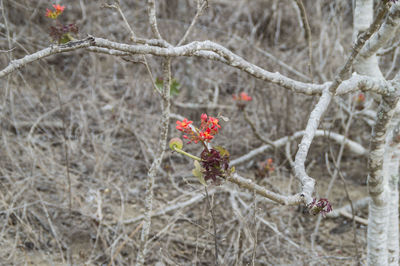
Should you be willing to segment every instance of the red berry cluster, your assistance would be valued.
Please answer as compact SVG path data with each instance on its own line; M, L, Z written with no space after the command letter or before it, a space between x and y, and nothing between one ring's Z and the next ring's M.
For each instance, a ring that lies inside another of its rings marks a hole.
M186 119L186 118L181 121L177 121L176 124L177 124L176 129L177 129L185 133L187 135L183 135L183 138L188 139L189 143L193 141L194 143L203 142L210 142L218 132L221 127L219 124L219 120L206 114L201 114L201 124L199 128L196 128L190 124L194 122Z

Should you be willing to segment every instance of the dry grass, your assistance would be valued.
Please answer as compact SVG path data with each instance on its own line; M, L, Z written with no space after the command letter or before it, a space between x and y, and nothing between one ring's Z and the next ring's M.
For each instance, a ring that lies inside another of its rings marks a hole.
M139 244L138 233L127 237L138 228L144 204L143 199L146 174L157 148L160 116L160 98L153 90L144 65L109 56L78 51L55 56L32 64L0 80L0 130L0 262L7 264L52 265L56 264L133 265ZM310 241L316 220L295 207L281 207L257 196L256 220L254 221L253 194L230 184L210 188L216 219L219 242L220 263L224 265L251 264L255 231L257 235L256 265L348 265L356 263L351 222L343 219L323 220L313 248ZM217 1L212 1L189 36L189 40L215 40L252 62L269 70L278 71L296 79L306 81L308 60L307 47L292 1ZM201 186L191 175L191 161L169 151L165 157L162 171L156 179L154 209L157 214L152 221L150 252L145 264L151 265L161 262L168 265L211 265L214 261L214 243L212 224ZM231 94L246 91L255 98L247 108L250 116L264 136L274 140L303 129L314 99L308 96L296 95L281 88L258 80L221 64L194 58L175 58L173 62L173 76L182 84L181 93L173 98L174 103L207 103L212 99L215 86L219 87L219 104L233 106ZM329 80L342 63L351 45L352 10L347 1L321 1L308 1L307 9L312 30L314 58L314 81L321 83ZM13 59L49 46L48 24L43 15L48 1L3 1L10 34ZM81 38L88 34L128 43L129 36L122 21L114 11L101 8L101 1L80 0L68 3L65 19L79 24ZM203 111L215 116L219 113L230 118L215 141L229 150L233 159L261 146L237 109L184 108L174 105L171 112L197 121ZM160 33L171 43L178 42L195 13L195 1L158 1ZM294 179L282 149L259 156L236 168L245 176L255 179L257 163L270 157L275 159L277 170L271 177L256 180L270 189L289 194L298 191L298 183ZM324 197L330 177L326 170L324 155L332 149L337 154L338 145L319 138L309 156L309 171L318 179L317 194ZM365 177L366 159L345 153L342 166L353 200L366 196ZM123 1L122 8L139 37L150 37L144 1ZM339 105L349 106L352 98L347 96L331 106L321 127L343 134L348 115ZM361 115L356 115L350 130L350 138L367 147L370 129ZM337 180L330 198L335 208L347 203L342 183ZM262 54L263 49L302 73L300 77ZM8 50L5 22L3 17L0 21L0 49ZM365 255L365 227L357 226L358 248ZM161 76L160 59L148 56L154 76ZM69 210L67 167L72 185L72 214ZM8 53L0 53L0 67L4 68L9 60ZM196 154L201 150L193 145L185 148ZM170 137L179 135L171 122ZM294 155L296 145L295 141L291 146ZM125 240L119 254L115 253ZM170 206L177 207L163 213ZM197 201L189 202L194 197L198 197Z

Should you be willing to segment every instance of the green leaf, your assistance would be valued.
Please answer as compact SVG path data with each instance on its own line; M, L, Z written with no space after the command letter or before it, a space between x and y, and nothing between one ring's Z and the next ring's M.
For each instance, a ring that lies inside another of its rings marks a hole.
M161 91L162 91L163 85L163 79L161 78L156 78L155 84L158 90Z
M236 173L235 172L235 168L233 165L230 169L230 174Z
M207 186L207 184L204 178L203 169L198 161L194 161L194 166L196 167L192 170L192 174L199 180L199 182L205 186Z
M73 40L76 40L69 34L71 33L66 33L64 34L60 37L59 42L60 44L64 44L69 42Z
M175 96L179 94L180 92L179 87L180 89L180 84L176 79L172 79L171 85L170 88L170 94L171 96Z
M180 92L179 88L180 88L181 85L180 84L174 77L171 82L170 89L170 94L171 96L175 96L179 94ZM164 83L162 77L161 79L160 77L156 79L155 84L156 86L159 91L162 91Z

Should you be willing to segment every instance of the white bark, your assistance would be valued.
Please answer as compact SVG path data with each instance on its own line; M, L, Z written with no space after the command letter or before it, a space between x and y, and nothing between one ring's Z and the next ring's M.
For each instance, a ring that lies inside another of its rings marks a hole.
M354 65L355 70L360 74L377 78L381 80L373 86L368 82L363 84L364 87L376 87L383 95L377 114L377 120L372 135L368 167L369 168L368 185L369 193L371 198L369 206L368 235L368 252L367 261L368 265L388 265L388 236L389 214L389 201L391 197L389 194L388 169L394 166L391 158L392 154L388 149L385 154L387 134L392 117L398 101L398 96L394 94L395 84L387 84L387 87L381 83L383 76L379 67L376 51L385 44L392 35L396 29L396 18L394 21L392 16L396 16L396 7L392 7L381 28L370 38L362 49ZM354 39L367 30L373 22L373 0L356 0L356 4L354 12ZM382 3L384 9L389 7L386 3ZM357 76L358 83L363 83ZM391 260L397 261L392 255ZM398 244L398 236L396 236L396 241Z
M384 175L383 163L385 159L390 161L392 155L388 152L385 152L388 129L397 104L398 99L397 95L383 96L377 115L377 121L372 135L370 156L368 166L369 173L368 180L368 184L369 194L371 198L369 209L368 234L368 257L367 259L368 265L388 265L387 233L389 218L389 191L388 174ZM391 157L385 158L385 154Z
M356 40L357 36L368 29L373 20L373 0L357 0L356 5L354 11L354 20L353 39ZM375 77L383 77L383 76L379 68L378 61L376 56L377 55L373 54L365 57L360 55L357 59L354 65L355 70L360 74Z
M398 212L399 204L399 194L398 190L399 174L399 151L398 153L399 146L390 142L392 135L388 137L390 145L388 146L384 163L384 173L388 180L389 189L388 198L389 196L388 203L389 207L388 214L387 238L388 260L389 265L399 265L399 210Z

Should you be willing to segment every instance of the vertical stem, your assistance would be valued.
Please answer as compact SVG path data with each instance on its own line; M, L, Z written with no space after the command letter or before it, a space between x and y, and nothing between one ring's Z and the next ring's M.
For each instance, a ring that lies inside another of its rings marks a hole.
M203 188L205 188L207 204L210 212L213 224L214 234L214 238L215 256L215 265L218 265L218 239L216 227L214 212L210 202L209 197L208 191L206 186Z
M151 223L151 219L153 196L153 188L157 171L161 164L163 156L165 152L168 132L170 116L170 92L171 70L171 60L169 57L164 59L163 66L164 73L163 77L164 81L162 96L162 113L161 130L159 144L159 148L156 157L153 162L148 172L148 176L147 180L145 198L145 206L144 223L142 228L140 248L138 252L137 259L137 265L144 265L147 252L148 239Z

